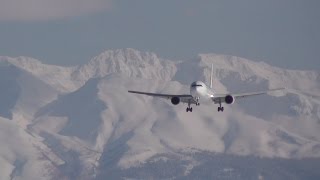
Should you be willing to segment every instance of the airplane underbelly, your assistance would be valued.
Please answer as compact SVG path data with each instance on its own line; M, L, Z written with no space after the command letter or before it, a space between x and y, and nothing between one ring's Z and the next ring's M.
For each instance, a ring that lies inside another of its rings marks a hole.
M210 100L211 98L210 94L208 94L208 92L204 89L192 89L194 90L190 90L192 91L190 92L192 96L196 99L198 98L200 102L206 102Z

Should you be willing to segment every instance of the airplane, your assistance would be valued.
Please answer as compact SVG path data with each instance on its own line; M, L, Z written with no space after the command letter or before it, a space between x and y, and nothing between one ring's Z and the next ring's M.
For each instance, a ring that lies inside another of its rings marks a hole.
M194 105L198 106L203 102L212 102L215 104L219 104L218 111L219 112L224 112L224 108L221 103L232 104L236 101L235 100L252 96L260 95L265 94L272 91L284 90L286 88L269 89L264 91L244 93L232 94L215 94L212 88L212 83L213 63L211 67L211 68L210 85L210 89L204 82L200 81L197 81L193 82L190 86L190 94L163 94L146 92L129 90L128 92L131 93L140 94L150 96L163 98L168 99L170 99L172 104L177 106L180 102L189 104L188 105L187 109L186 107L186 112L192 112L193 108L192 110L191 104L196 104Z

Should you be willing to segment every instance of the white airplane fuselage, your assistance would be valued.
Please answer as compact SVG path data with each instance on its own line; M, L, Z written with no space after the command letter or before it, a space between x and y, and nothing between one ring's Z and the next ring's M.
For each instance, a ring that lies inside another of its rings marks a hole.
M200 103L201 101L201 103L210 101L214 96L214 92L209 88L201 81L194 81L190 86L190 93L192 97Z

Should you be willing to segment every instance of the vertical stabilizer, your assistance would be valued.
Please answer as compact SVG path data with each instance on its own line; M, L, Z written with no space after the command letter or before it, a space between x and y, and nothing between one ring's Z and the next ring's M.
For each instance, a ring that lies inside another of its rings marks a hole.
M213 62L211 65L210 81L210 87L212 90L212 85L213 81L212 83L213 79Z

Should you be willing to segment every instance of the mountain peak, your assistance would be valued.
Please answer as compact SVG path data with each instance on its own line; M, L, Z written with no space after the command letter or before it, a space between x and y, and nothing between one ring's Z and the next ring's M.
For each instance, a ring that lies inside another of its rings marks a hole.
M238 67L240 66L245 67L245 66L248 67L258 66L271 67L271 66L265 63L261 62L257 62L253 61L243 58L235 56L229 55L214 54L210 53L211 54L199 54L197 58L198 60L206 63L209 64L213 63L215 67L221 66L219 67L228 69Z
M170 80L175 72L175 66L174 62L158 58L156 54L148 52L142 52L129 48L126 49L108 50L93 58L88 63L78 68L76 72L76 76L82 77L86 79L94 77L102 77L107 75L111 73L117 73L124 74L131 77L138 77L148 79L153 79Z
M107 50L103 52L97 56L92 59L91 59L89 63L106 63L106 61L111 61L114 59L120 60L124 60L125 62L132 61L138 61L150 59L158 59L157 55L154 53L146 52L142 52L131 48L127 48L125 49Z

